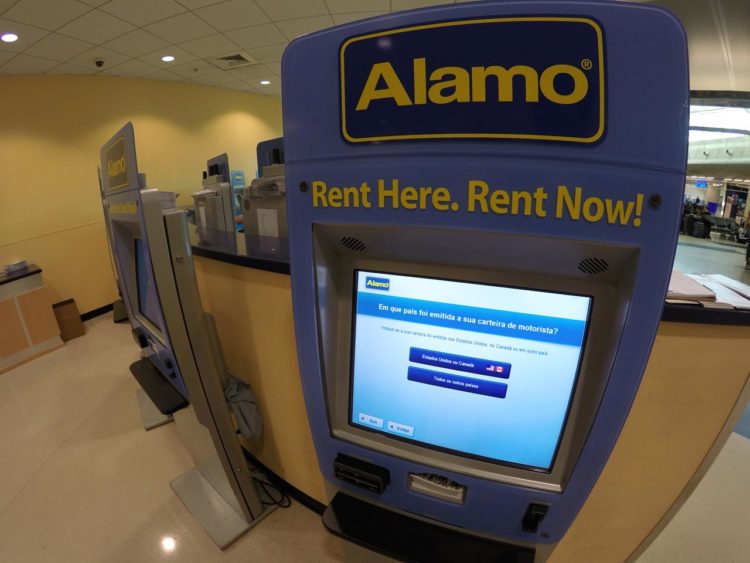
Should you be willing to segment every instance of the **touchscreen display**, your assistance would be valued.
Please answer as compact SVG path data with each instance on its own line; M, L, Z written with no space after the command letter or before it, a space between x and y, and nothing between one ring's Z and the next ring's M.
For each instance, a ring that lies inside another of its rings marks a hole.
M144 245L142 239L135 239L136 276L137 280L138 304L140 313L155 327L159 327L157 320L159 316L158 312L159 308L159 304L153 277L149 275L149 271L146 264L147 258Z
M350 416L352 425L430 447L510 465L548 471L553 463L579 370L592 299L586 296L357 270L355 277Z

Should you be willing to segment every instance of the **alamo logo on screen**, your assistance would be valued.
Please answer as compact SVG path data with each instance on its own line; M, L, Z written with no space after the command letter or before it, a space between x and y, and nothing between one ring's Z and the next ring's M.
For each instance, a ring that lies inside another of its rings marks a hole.
M340 48L341 135L350 143L421 139L523 139L578 143L599 142L605 133L605 84L603 31L595 20L579 17L507 17L443 22L396 29L349 38Z
M390 286L390 280L386 278L367 277L365 285L369 289L375 289L379 290L388 291Z

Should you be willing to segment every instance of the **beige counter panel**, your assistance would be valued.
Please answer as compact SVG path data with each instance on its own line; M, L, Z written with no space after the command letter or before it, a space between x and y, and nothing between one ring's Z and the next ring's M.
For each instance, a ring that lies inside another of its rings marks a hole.
M0 358L7 357L22 351L28 346L27 339L24 332L24 328L14 299L11 298L0 301Z
M647 369L629 416L607 465L574 523L550 558L550 563L604 563L625 561L649 535L689 483L716 442L748 379L750 367L746 354L740 353L750 341L750 327L741 327L672 323L661 323Z
M750 327L671 323L662 323L641 385L627 421L605 469L574 524L552 554L549 563L612 563L625 561L654 530L687 489L695 485L694 476L700 475L715 446L725 438L722 432L747 383L750 366L744 351L750 338ZM261 460L289 482L321 502L327 502L312 442L299 380L293 326L289 277L202 258L195 258L204 305L215 317L230 371L251 383L261 404L266 423L264 444L256 453Z
M308 495L321 502L327 502L324 486L313 444L301 388L292 314L290 279L288 275L272 273L233 265L195 256L196 272L204 309L214 317L229 372L251 385L261 409L265 424L263 440L260 444L243 444L259 459L281 477Z

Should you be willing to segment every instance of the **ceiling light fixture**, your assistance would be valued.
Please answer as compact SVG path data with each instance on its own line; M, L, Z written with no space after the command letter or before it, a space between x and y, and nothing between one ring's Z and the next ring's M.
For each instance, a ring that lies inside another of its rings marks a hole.
M18 40L18 36L16 34L12 33L5 33L0 36L0 40L4 41L2 42L10 43L14 42Z
M162 56L161 59L164 62L173 62L175 59L175 57L170 55L164 55L166 56Z
M260 83L262 85L269 85L270 83L270 81L268 80L261 80Z

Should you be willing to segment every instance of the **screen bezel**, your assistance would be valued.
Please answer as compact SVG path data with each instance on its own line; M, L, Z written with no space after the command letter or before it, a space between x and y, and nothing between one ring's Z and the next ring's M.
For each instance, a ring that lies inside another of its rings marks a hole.
M135 280L137 308L137 313L155 327L159 326L158 321L147 314L143 307L148 303L143 299L147 297L141 293L140 274L143 273L147 284L149 275L153 280L153 274L150 268L150 258L147 245L144 240L138 237L133 238ZM155 280L153 286L157 307L161 307ZM139 244L140 246L142 263L139 265ZM141 264L144 268L144 272L141 272Z
M352 275L351 317L350 321L351 331L349 346L349 366L348 381L349 385L347 419L348 426L408 444L451 455L475 460L499 466L508 467L548 475L554 471L561 445L566 432L572 407L579 385L583 361L585 356L595 299L593 295L571 292L545 290L513 285L464 280L441 276L421 275L374 269L353 268ZM571 389L568 398L563 419L558 431L554 450L548 467L533 466L479 455L405 437L353 422L354 380L359 276L361 272L378 275L389 275L451 282L528 291L542 293L580 297L588 299L588 304L583 337Z

